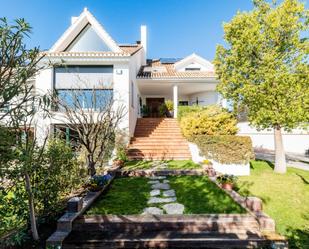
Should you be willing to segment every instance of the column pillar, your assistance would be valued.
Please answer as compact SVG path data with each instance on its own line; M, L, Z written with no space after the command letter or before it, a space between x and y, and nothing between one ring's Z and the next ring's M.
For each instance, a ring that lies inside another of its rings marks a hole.
M178 87L179 86L175 85L173 87L173 97L174 113L174 118L177 118L178 108Z

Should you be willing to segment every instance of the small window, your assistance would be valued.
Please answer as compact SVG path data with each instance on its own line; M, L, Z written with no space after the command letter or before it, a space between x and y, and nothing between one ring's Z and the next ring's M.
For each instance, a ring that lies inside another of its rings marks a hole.
M185 71L201 71L201 68L196 68L198 67L194 68L196 67L188 67L190 68L185 68Z

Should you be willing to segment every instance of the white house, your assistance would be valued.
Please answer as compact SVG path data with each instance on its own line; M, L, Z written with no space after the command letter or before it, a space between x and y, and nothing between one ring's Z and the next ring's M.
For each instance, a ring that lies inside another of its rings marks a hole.
M174 104L174 117L177 117L177 111L178 105L189 105L196 104L201 105L218 104L223 102L215 89L218 83L212 63L194 53L182 59L163 59L147 60L147 33L146 26L141 26L141 35L140 40L134 44L120 44L115 41L89 11L85 8L79 17L72 17L70 26L53 46L49 50L44 52L45 56L41 62L43 66L49 63L57 63L61 66L53 67L48 67L39 73L36 79L35 86L37 90L43 93L57 89L59 94L74 89L78 89L86 91L90 89L97 89L97 91L106 91L106 94L112 94L116 102L125 106L127 111L120 128L125 132L128 138L133 137L137 118L141 116L141 106L146 105L150 111L149 116L157 117L159 105L166 100L172 100ZM50 132L61 122L59 118L60 113L55 112L53 117L42 120L36 130L37 134ZM307 132L302 138L298 137L302 142L297 151L301 152L309 148ZM272 137L270 133L269 138L263 137L264 141L256 141L256 146L272 147ZM248 130L248 124L241 124L240 132L249 135L252 130ZM87 87L79 85L80 79L87 81ZM103 83L104 88L100 87ZM270 139L271 143L266 140Z
M126 129L129 136L133 136L137 118L141 116L141 106L146 105L150 107L150 115L157 116L157 106L168 99L174 100L175 118L177 114L178 103L188 105L196 103L203 105L219 102L219 97L215 90L217 82L212 64L198 55L193 54L181 60L169 59L146 60L147 42L146 26L141 26L141 40L133 44L119 44L115 42L89 11L85 8L79 17L72 17L70 26L49 51L44 52L45 56L41 64L57 64L63 66L47 67L36 77L36 89L43 93L55 89L59 92L83 87L78 82L82 79L88 82L85 90L94 88L103 82L113 93L115 99L127 107L127 113L122 123L122 129ZM43 120L41 132L45 132L60 122L56 112L55 118Z

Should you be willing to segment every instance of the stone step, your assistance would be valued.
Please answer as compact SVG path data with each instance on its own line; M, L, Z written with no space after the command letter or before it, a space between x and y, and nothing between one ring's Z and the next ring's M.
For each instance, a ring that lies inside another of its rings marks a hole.
M251 216L244 215L220 218L216 218L209 216L193 215L186 217L175 215L154 216L150 215L144 216L137 216L129 215L122 217L127 219L121 219L121 217L110 215L101 216L97 215L95 216L84 216L76 220L73 224L73 230L78 231L95 231L110 232L114 231L128 234L138 232L161 231L177 231L185 233L215 232L222 233L233 233L242 231L245 232L257 232L259 228L258 222ZM157 216L157 219L152 218Z
M156 138L140 137L133 137L132 139L131 137L131 142L139 141L152 143L156 142L169 143L167 142L172 143L179 143L179 141L182 141L187 143L187 139L186 141L183 137L178 137L174 138L171 140L170 138L164 137Z
M116 234L104 233L100 232L74 231L64 240L63 247L64 249L77 248L107 248L175 248L258 248L270 246L270 242L263 237L257 234L227 233L221 234L205 233L193 234L168 231L141 233L134 236L120 233Z
M188 150L188 144L185 143L181 144L174 143L170 144L168 144L162 143L164 144L159 143L161 144L156 144L155 147L157 149L168 150L172 150L170 149L174 147L173 146L177 147L177 149L182 150ZM154 146L151 142L151 144L135 143L131 143L133 144L130 144L128 149L130 150L135 149L143 150L152 149L154 148ZM175 150L177 150L176 149L172 149Z
M135 133L143 133L147 134L152 133L152 134L155 133L162 133L166 134L171 133L181 134L181 132L175 129L170 129L162 130L156 129L152 130L148 129L150 130L144 129L137 129L136 128Z
M136 137L149 137L147 138L152 137L177 137L182 138L183 136L178 132L159 132L153 131L155 132L135 132L134 135Z
M188 148L188 144L185 142L183 142L179 141L179 143L171 142L165 142L155 143L151 141L147 142L143 141L135 142L137 141L130 143L129 148L141 147L145 146L146 147L153 148L154 144L156 144L156 147L169 148L176 146L177 147L184 148Z
M178 156L172 155L173 156L169 155L128 155L129 160L191 160L191 155L180 155L182 156L176 155Z
M180 134L165 134L167 135L161 134L153 134L155 135L149 134L151 135L135 135L135 137L143 137L157 139L155 138L161 139L161 138L165 139L163 138L168 139L168 138L171 139L177 138L180 139L184 139L182 135Z
M137 122L134 135L129 146L128 153L129 159L155 159L159 160L164 159L176 159L183 160L190 159L191 157L187 141L183 136L179 127L177 119L160 118L139 118Z
M138 152L145 153L181 153L181 154L185 153L189 153L188 151L188 147L182 148L172 148L170 147L166 149L163 149L156 146L158 145L153 145L152 148L143 148L145 149L139 148L131 148L129 147L127 151L129 153L136 153L134 152L140 153Z

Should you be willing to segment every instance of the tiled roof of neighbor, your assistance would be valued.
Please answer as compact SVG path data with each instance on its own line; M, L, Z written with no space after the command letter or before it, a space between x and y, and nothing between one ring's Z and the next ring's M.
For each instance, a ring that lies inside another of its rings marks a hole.
M216 76L215 72L203 71L176 71L174 67L174 63L164 63L164 60L160 59L156 59L154 60L147 60L148 64L144 66L141 67L138 73L137 77L140 78L150 78L148 79L155 78L157 79L162 78L199 78L210 77L214 77Z
M139 44L128 44L124 45L119 45L119 46L123 52L102 51L98 51L80 52L71 52L67 51L61 52L51 52L47 51L43 52L44 55L49 56L61 56L80 57L84 56L89 57L107 57L116 56L114 57L123 56L130 56L134 54L142 48L143 47Z
M143 47L139 44L125 44L123 45L119 45L120 48L125 52L130 54L131 55L135 54L138 51Z

